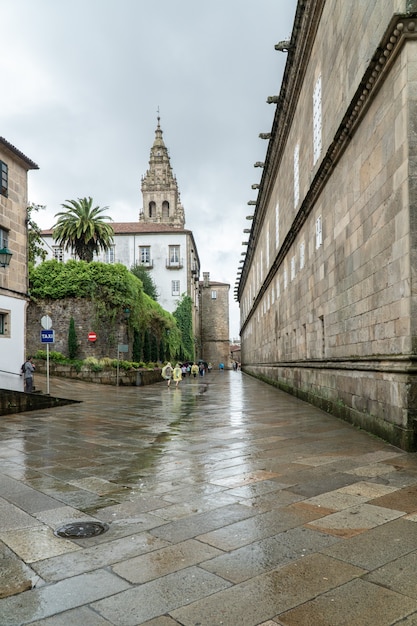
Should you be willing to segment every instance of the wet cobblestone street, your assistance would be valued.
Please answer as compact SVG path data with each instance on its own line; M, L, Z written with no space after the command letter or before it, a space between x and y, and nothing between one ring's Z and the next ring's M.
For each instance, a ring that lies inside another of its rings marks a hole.
M239 372L215 371L201 379L186 378L177 390L162 383L146 387L110 387L52 378L51 395L80 400L79 404L1 417L0 427L0 626L140 626L311 626L417 626L417 458L295 398ZM64 524L92 521L109 525L105 533L89 538L60 538L53 533ZM35 384L45 389L45 380L38 376Z

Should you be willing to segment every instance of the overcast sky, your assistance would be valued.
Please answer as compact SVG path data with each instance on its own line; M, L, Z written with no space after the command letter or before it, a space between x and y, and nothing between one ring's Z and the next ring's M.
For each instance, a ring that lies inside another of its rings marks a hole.
M29 200L47 207L35 217L42 228L50 228L56 221L54 217L66 200L91 196L97 205L110 207L107 212L115 221L136 221L142 207L141 180L147 169L159 108L164 140L170 154L172 169L177 178L188 229L193 230L203 271L210 271L210 279L230 283L230 337L239 337L239 311L234 299L234 288L244 240L243 228L251 227L245 216L253 212L246 202L257 198L250 185L260 182L261 170L253 166L265 157L268 142L258 138L260 132L270 132L276 105L266 104L266 98L279 92L287 54L273 50L276 43L291 36L297 0L157 0L70 0L0 0L1 15L0 64L1 88L0 111L0 134L40 166L29 174Z

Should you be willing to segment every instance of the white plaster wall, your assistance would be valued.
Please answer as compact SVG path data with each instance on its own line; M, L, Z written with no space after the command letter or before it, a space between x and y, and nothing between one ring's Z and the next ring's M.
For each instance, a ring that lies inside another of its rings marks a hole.
M26 301L21 299L0 295L0 309L10 311L10 337L5 337L0 334L0 388L21 391L23 390L23 379L20 375L20 368L25 359L25 317Z

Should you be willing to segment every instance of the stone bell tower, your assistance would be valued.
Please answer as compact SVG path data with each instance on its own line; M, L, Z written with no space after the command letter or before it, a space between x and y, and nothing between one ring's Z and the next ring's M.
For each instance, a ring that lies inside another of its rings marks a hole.
M147 223L158 223L172 226L174 228L183 229L185 224L184 210L181 204L177 181L172 172L169 155L162 136L163 132L160 126L160 118L158 114L154 143L150 153L149 168L142 178L141 187L143 202L143 208L139 216L139 221Z

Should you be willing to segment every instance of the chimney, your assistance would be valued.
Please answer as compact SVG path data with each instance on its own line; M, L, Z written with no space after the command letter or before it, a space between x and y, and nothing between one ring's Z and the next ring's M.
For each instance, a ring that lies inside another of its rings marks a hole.
M209 272L203 272L203 287L208 288L209 286L209 276L210 276Z

